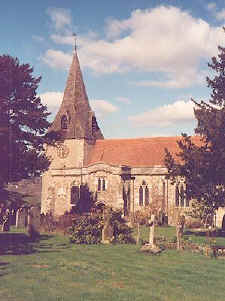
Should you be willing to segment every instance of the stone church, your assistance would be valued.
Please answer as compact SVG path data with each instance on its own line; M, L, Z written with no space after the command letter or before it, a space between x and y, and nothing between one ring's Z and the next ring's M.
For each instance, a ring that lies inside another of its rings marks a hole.
M42 213L50 212L56 217L70 211L79 199L82 199L82 187L87 187L94 196L97 203L109 206L113 208L119 208L123 210L125 216L131 216L136 211L142 209L146 206L152 205L163 212L167 217L169 225L174 223L174 213L180 210L184 211L189 207L189 203L184 196L184 184L171 185L170 181L166 179L167 170L164 164L165 147L173 154L178 152L177 137L136 138L132 139L105 139L98 125L95 115L90 106L83 79L77 54L75 50L69 72L62 103L49 131L53 130L60 132L63 139L56 147L49 146L45 149L51 162L49 169L42 175ZM222 223L223 214L221 214L218 223Z

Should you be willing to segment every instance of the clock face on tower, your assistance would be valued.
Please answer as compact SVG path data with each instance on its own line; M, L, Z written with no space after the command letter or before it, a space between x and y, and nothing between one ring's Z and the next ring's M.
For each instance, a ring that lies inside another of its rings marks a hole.
M62 159L67 157L69 153L69 149L68 146L67 146L63 144L59 144L57 147L57 154L59 158L63 158Z

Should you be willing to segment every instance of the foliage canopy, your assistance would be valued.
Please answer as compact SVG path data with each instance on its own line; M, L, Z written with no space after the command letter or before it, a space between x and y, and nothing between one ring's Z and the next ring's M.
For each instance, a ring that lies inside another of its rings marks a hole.
M205 222L210 217L212 217L218 207L225 205L225 178L224 174L225 168L225 48L218 46L218 57L212 57L211 61L208 65L214 76L213 78L207 77L206 79L208 87L212 90L210 97L208 101L202 101L199 103L192 99L195 105L194 113L198 123L195 132L199 137L199 143L194 142L192 138L186 134L182 134L182 139L177 142L180 150L175 159L166 148L165 164L168 169L168 176L174 184L181 176L186 184L186 198L195 200L192 209L193 216L199 217Z
M0 58L0 141L1 161L0 186L8 182L18 181L18 180L35 176L39 176L41 172L47 169L49 162L43 151L43 144L51 141L52 135L44 135L50 124L47 118L51 114L47 111L47 107L42 104L40 97L37 96L37 89L42 77L37 77L33 76L33 68L28 64L20 64L18 58L14 58L8 55L2 55Z

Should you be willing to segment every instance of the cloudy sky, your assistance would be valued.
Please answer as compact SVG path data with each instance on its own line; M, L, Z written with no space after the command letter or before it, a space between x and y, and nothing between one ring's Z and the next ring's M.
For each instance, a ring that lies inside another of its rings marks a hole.
M77 35L78 54L89 99L92 107L95 111L100 125L106 138L120 138L180 135L181 131L193 134L196 123L194 119L191 97L198 101L209 99L210 92L206 84L205 77L210 74L207 64L212 56L217 55L217 45L225 45L225 35L222 28L225 22L225 2L219 0L214 2L203 0L116 0L112 1L94 0L42 0L36 1L22 0L18 1L9 0L1 2L0 17L0 53L18 57L21 63L30 63L34 68L35 75L42 75L42 80L38 92L51 113L53 118L62 100L68 70L72 57L74 40L72 36L74 31Z

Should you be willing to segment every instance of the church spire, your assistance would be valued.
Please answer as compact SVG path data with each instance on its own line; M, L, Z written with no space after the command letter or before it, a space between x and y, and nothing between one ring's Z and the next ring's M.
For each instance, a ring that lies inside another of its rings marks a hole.
M94 113L91 109L88 99L80 67L79 60L77 55L76 46L75 49L67 80L66 87L64 91L63 101L52 125L50 128L50 131L59 131L64 139L83 139L81 138L90 139L103 139L103 136L98 126Z

